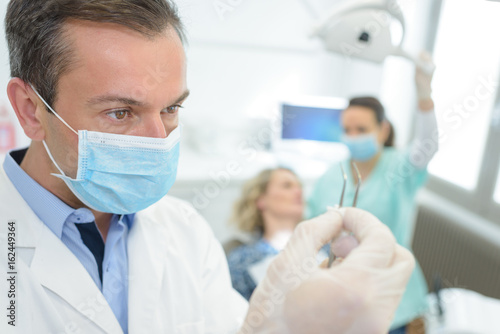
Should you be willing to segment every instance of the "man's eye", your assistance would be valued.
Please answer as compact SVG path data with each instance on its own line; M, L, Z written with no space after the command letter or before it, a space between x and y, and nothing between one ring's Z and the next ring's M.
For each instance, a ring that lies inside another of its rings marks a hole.
M122 120L124 119L128 116L129 112L130 111L124 110L118 110L114 111L107 113L107 115L113 118L118 120Z
M170 114L174 114L178 112L181 107L182 109L182 106L180 105L172 105L174 106L167 107L165 110L166 112Z

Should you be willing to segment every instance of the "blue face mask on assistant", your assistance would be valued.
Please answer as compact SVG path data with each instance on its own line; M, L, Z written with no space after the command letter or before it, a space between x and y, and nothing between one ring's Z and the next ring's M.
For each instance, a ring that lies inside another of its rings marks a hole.
M351 136L343 135L341 140L348 148L351 154L351 159L358 161L367 161L374 157L378 153L379 149L379 144L375 135L373 134L366 134L368 135Z
M135 213L150 206L167 194L176 179L180 141L180 128L178 127L165 138L156 138L132 136L81 130L77 132L64 121L44 100L32 86L35 92L47 107L69 128L78 135L78 167L76 180L66 176L53 158L45 141L43 143L50 158L61 174L51 174L63 180L76 197L89 208L102 212L117 214L128 214Z

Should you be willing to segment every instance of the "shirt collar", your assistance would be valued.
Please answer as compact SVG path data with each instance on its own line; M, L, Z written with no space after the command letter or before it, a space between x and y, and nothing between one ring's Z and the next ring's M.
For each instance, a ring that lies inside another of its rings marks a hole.
M74 209L66 204L53 194L43 187L32 178L19 166L26 153L27 149L12 151L6 156L3 166L6 174L19 193L41 221L59 238L61 238L63 227L67 219L71 216L73 218L82 214L82 209ZM130 230L134 219L135 214L125 215L122 220Z
M135 217L135 213L133 213L131 214L123 215L123 219L120 221L123 221L126 225L129 231L131 228ZM118 216L118 220L119 218L121 216Z

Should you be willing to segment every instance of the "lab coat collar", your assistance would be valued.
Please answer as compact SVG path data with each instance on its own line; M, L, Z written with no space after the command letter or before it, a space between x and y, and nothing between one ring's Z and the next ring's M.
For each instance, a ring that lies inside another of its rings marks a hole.
M76 257L38 218L17 191L4 172L3 168L0 168L0 198L9 198L9 205L2 205L2 218L16 222L16 245L18 253L28 253L32 250L32 259L27 261L27 265L31 262L30 269L44 287L56 294L98 326L108 333L123 333L122 329L108 304L88 273Z

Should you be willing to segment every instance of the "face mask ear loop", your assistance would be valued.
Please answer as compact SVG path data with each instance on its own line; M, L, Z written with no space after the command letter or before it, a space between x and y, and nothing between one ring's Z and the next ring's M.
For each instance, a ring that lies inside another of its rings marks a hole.
M30 84L29 84L35 93L41 100L50 111L64 124L72 131L76 134L78 135L78 132L73 129L65 120L61 118L58 114L41 96L34 87ZM49 154L50 156L50 153Z
M55 160L52 155L44 139L42 142L44 146L49 157L58 170L61 174L61 175L66 176L65 174L55 161ZM58 176L55 174L50 174L56 176Z

